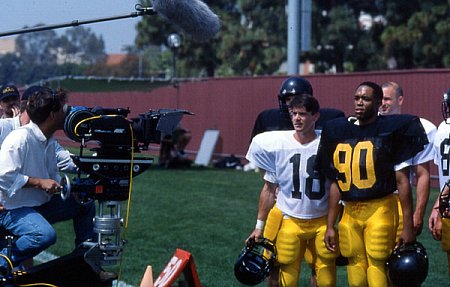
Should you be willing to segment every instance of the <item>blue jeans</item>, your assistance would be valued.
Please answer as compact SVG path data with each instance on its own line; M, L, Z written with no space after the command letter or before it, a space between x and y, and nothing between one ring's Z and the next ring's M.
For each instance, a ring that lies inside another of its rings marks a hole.
M51 224L62 221L73 219L75 235L75 245L77 246L88 239L94 239L93 224L93 219L95 215L95 206L94 202L84 206L80 205L72 198L63 201L59 195L54 195L49 202L37 207L26 207L10 210L5 210L0 213L0 226L16 236L16 240L12 247L10 259L15 266L24 260L31 258L35 256L56 242L56 233ZM4 244L0 253L6 255L7 250ZM1 259L0 266L6 266L7 262Z

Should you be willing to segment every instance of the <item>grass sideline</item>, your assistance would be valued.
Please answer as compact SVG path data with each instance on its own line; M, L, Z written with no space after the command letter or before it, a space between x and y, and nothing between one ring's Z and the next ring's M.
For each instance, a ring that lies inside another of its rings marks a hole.
M262 182L260 173L205 168L182 170L163 170L154 168L134 178L128 229L126 235L127 242L123 255L120 280L138 287L147 265L153 265L154 279L158 276L169 260L177 247L192 252L202 286L211 287L224 287L241 286L234 277L233 266L246 238L253 229L256 217L258 197ZM436 196L437 190L432 190L423 232L417 239L427 248L430 262L428 278L421 287L436 286L437 282L448 282L447 260L438 242L433 240L427 227L428 217L432 203ZM61 256L71 251L73 247L73 234L71 222L63 222L56 225L58 240L48 251ZM345 267L338 267L337 286L347 286ZM302 271L299 286L309 286L309 270L306 266ZM257 286L267 286L263 283Z

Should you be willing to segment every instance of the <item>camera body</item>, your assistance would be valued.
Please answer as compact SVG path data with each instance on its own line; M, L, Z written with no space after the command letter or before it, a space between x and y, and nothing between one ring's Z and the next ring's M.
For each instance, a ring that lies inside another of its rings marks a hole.
M184 114L193 115L189 111L176 109L167 109L151 110L132 119L126 119L131 110L120 108L106 108L98 107L90 108L82 106L73 106L68 109L64 125L64 132L70 139L81 143L79 155L72 157L74 162L87 177L82 177L80 172L72 184L72 193L76 194L82 201L96 199L101 201L110 200L122 201L128 199L129 188L131 178L138 175L152 165L153 159L144 157L134 158L134 154L147 149L150 143L160 143L163 136L171 133L178 125ZM95 156L83 156L83 147L88 141L94 142L98 145L91 149L95 152Z

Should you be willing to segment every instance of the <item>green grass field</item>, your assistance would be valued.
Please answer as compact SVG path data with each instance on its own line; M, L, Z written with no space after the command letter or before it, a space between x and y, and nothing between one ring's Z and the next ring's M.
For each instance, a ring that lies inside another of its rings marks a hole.
M262 181L260 173L204 168L185 170L168 170L152 169L134 178L128 229L125 238L128 242L125 247L119 280L138 287L147 265L153 265L154 279L158 276L178 247L192 253L202 285L209 287L224 287L241 286L234 277L233 266L246 238L253 229L256 220L257 204ZM425 227L418 239L427 247L430 263L429 274L423 286L448 286L447 261L445 254L441 251L440 243L432 239L427 227ZM57 223L58 242L48 250L56 255L64 255L72 250L73 236L71 222ZM338 267L338 286L347 286L345 267ZM308 286L309 272L308 268L303 268L299 286ZM433 190L430 198L434 199L437 191ZM425 220L428 221L429 209Z

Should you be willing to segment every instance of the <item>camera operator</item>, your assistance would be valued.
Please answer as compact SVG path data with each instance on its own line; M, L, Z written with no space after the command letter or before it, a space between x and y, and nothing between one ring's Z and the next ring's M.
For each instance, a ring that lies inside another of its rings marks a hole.
M5 208L0 213L0 225L19 238L13 243L10 261L15 265L39 253L56 242L56 234L51 225L56 222L70 219L74 219L75 241L76 246L87 240L93 238L93 218L95 214L95 206L92 204L84 206L80 205L70 198L65 201L58 195L52 195L61 190L56 151L56 142L53 136L55 131L62 129L65 117L67 93L61 90L55 92L48 88L40 88L29 97L26 111L31 120L29 124L14 130L6 137L0 150L0 203ZM7 262L3 260L0 265L6 266ZM6 254L6 249L2 249L0 253Z
M0 147L7 135L12 131L30 122L30 118L27 113L26 108L29 97L44 87L41 86L31 86L25 90L21 97L19 104L19 115L11 118L0 119ZM70 155L70 152L63 148L59 143L55 141L55 149L57 158L57 162L59 170L63 172L75 173L78 171L78 167L74 164Z

